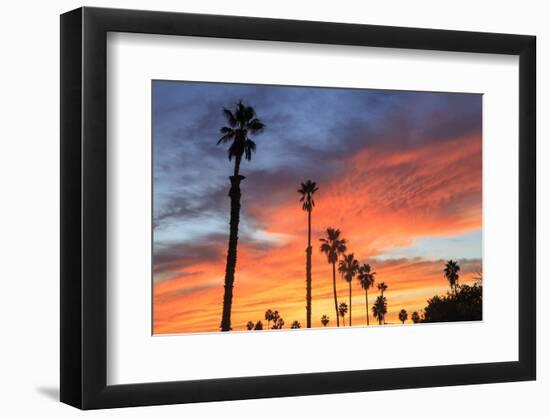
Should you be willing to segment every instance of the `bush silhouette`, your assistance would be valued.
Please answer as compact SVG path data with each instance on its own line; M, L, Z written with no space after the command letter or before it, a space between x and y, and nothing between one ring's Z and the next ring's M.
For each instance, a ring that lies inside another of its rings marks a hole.
M428 300L428 304L424 310L424 315L422 322L426 323L437 322L472 321L482 320L482 286L476 283L471 286L467 285L457 285L454 289L455 292L449 293L445 296L435 296Z

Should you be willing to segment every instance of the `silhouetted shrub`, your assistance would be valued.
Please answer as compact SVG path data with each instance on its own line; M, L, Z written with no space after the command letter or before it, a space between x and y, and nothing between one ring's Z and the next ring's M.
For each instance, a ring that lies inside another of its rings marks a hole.
M455 293L449 293L445 296L436 296L428 300L428 305L425 307L422 322L426 323L441 322L468 321L476 321L482 319L482 286L477 284L471 286L467 285L460 285Z

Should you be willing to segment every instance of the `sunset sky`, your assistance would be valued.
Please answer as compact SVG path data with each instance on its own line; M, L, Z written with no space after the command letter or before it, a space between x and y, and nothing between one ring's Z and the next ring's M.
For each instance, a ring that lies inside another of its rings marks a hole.
M153 334L219 331L228 236L229 206L229 178L233 168L224 145L216 146L220 127L226 124L221 108L233 109L239 98L256 109L259 118L267 125L265 132L255 137L257 152L241 165L242 206L232 314L232 330L244 330L246 322L263 320L266 309L277 309L288 327L296 319L305 327L305 270L307 238L307 213L302 210L297 191L301 182L311 179L319 186L312 215L312 326L319 327L322 314L330 316L330 327L336 324L332 291L332 270L318 243L327 227L339 228L348 242L348 252L376 270L376 282L384 281L390 287L385 293L388 303L387 323L398 323L397 314L400 309L421 312L427 299L450 289L442 271L447 259L457 259L461 268L460 283L469 283L481 269L482 239L482 95L463 94L153 81L153 173L154 177ZM353 325L365 326L365 294L356 280L353 284ZM337 276L339 301L348 302L348 284ZM378 290L369 289L369 307L375 300Z

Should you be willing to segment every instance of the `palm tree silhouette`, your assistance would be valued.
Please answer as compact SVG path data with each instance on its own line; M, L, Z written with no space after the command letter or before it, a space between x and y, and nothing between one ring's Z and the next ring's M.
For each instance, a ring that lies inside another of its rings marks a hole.
M321 318L321 322L325 328L327 326L330 320L330 319L327 315L323 315Z
M446 264L444 270L444 275L449 282L451 289L454 290L456 296L458 286L458 281L459 277L458 272L460 271L460 267L457 262L453 261L454 260L449 260Z
M404 323L408 318L408 314L406 310L405 309L401 309L398 315L400 321L401 321L403 325Z
M359 270L359 265L358 261L354 258L354 254L353 253L345 255L339 264L338 271L342 274L342 278L348 282L349 286L349 326L352 326L352 283L353 279Z
M254 324L252 321L248 321L246 325L246 329L250 331L251 330L253 329L255 325Z
M265 313L265 318L267 322L267 328L269 329L270 322L273 320L273 311L270 309L268 309Z
M291 325L291 329L299 329L301 328L301 324L298 322L300 321L294 320L292 324Z
M343 321L343 325L344 327L346 326L345 321L345 316L348 311L348 307L346 303L344 302L343 302L339 304L338 311L339 315L342 317Z
M416 324L420 322L420 317L418 313L419 312L414 311L411 316L411 320Z
M302 209L308 213L308 241L306 251L306 327L311 329L311 296L312 276L311 268L312 270L311 259L312 254L311 239L311 216L312 210L315 205L313 195L318 189L315 182L308 180L304 183L301 183L301 187L298 191L301 195L300 201L302 204Z
M240 202L241 196L240 183L245 177L240 174L240 166L243 155L246 160L251 160L252 154L256 148L256 144L249 137L264 131L265 125L256 116L254 108L246 105L239 101L234 111L224 108L223 112L228 124L220 129L221 136L216 145L230 143L228 150L228 156L230 161L235 158L234 172L230 179L231 185L229 196L231 200L230 219L230 230L225 275L223 307L221 325L221 331L231 331L231 311L236 262L237 258L238 231L240 212Z
M263 330L263 323L260 321L259 321L255 324L254 329L255 330Z
M363 264L359 269L358 275L358 279L360 283L362 288L365 290L366 310L367 325L370 325L369 318L368 294L368 289L374 285L375 277L376 272L371 272L371 266L368 264Z
M326 238L320 238L321 245L320 248L321 252L326 254L328 262L332 264L333 278L333 293L335 305L335 310L337 318L337 325L339 328L339 313L336 288L336 263L340 255L344 253L347 249L346 243L346 239L340 239L341 230L328 227L326 231Z
M273 310L271 314L271 319L273 322L273 324L272 329L276 329L277 323L280 318L280 316L277 310ZM269 330L269 326L268 324L268 328Z
M373 316L378 319L379 325L381 325L384 320L385 316L387 312L387 307L386 298L382 296L378 296L372 308Z
M377 286L378 290L382 291L381 292L381 296L384 298L384 302L386 300L384 296L384 290L385 292L388 288L388 285L385 284L385 282L380 282ZM385 315L384 318L384 324L386 324L385 321Z
M381 291L381 296L384 296L384 290L385 292L388 288L388 286L384 283L386 282L380 282L377 286L378 290Z
M274 324L272 327L272 329L282 329L285 323L282 317L278 317L275 321L274 319Z

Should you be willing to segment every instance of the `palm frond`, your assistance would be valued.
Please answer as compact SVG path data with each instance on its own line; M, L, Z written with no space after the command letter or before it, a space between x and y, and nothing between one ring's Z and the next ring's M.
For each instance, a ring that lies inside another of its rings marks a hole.
M334 241L339 239L340 233L341 233L339 229L330 228L329 226L326 231L329 240L330 240Z
M237 120L234 114L228 109L224 107L223 109L223 113L229 124L233 128L237 126Z
M244 119L245 121L250 123L255 117L255 111L253 107L249 106L243 106L243 113Z
M247 125L247 129L251 132L249 133L253 134L259 133L264 130L265 126L265 124L258 119L254 117Z
M236 132L232 131L225 134L218 140L216 145L220 145L222 143L226 143L233 139L235 135L235 133Z
M337 247L336 247L338 252L341 253L343 253L347 251L347 242L345 239L341 239L343 240L338 241Z
M245 150L245 158L250 161L252 157L252 153L255 152L256 148L256 146L255 142L249 139L247 139L244 146Z
M241 125L241 127L245 126L247 121L245 114L245 106L242 101L243 100L239 100L235 112L235 118L237 122L237 123Z
M326 253L330 252L331 250L332 249L330 244L323 239L319 239L323 242L321 246L320 247L321 252Z

